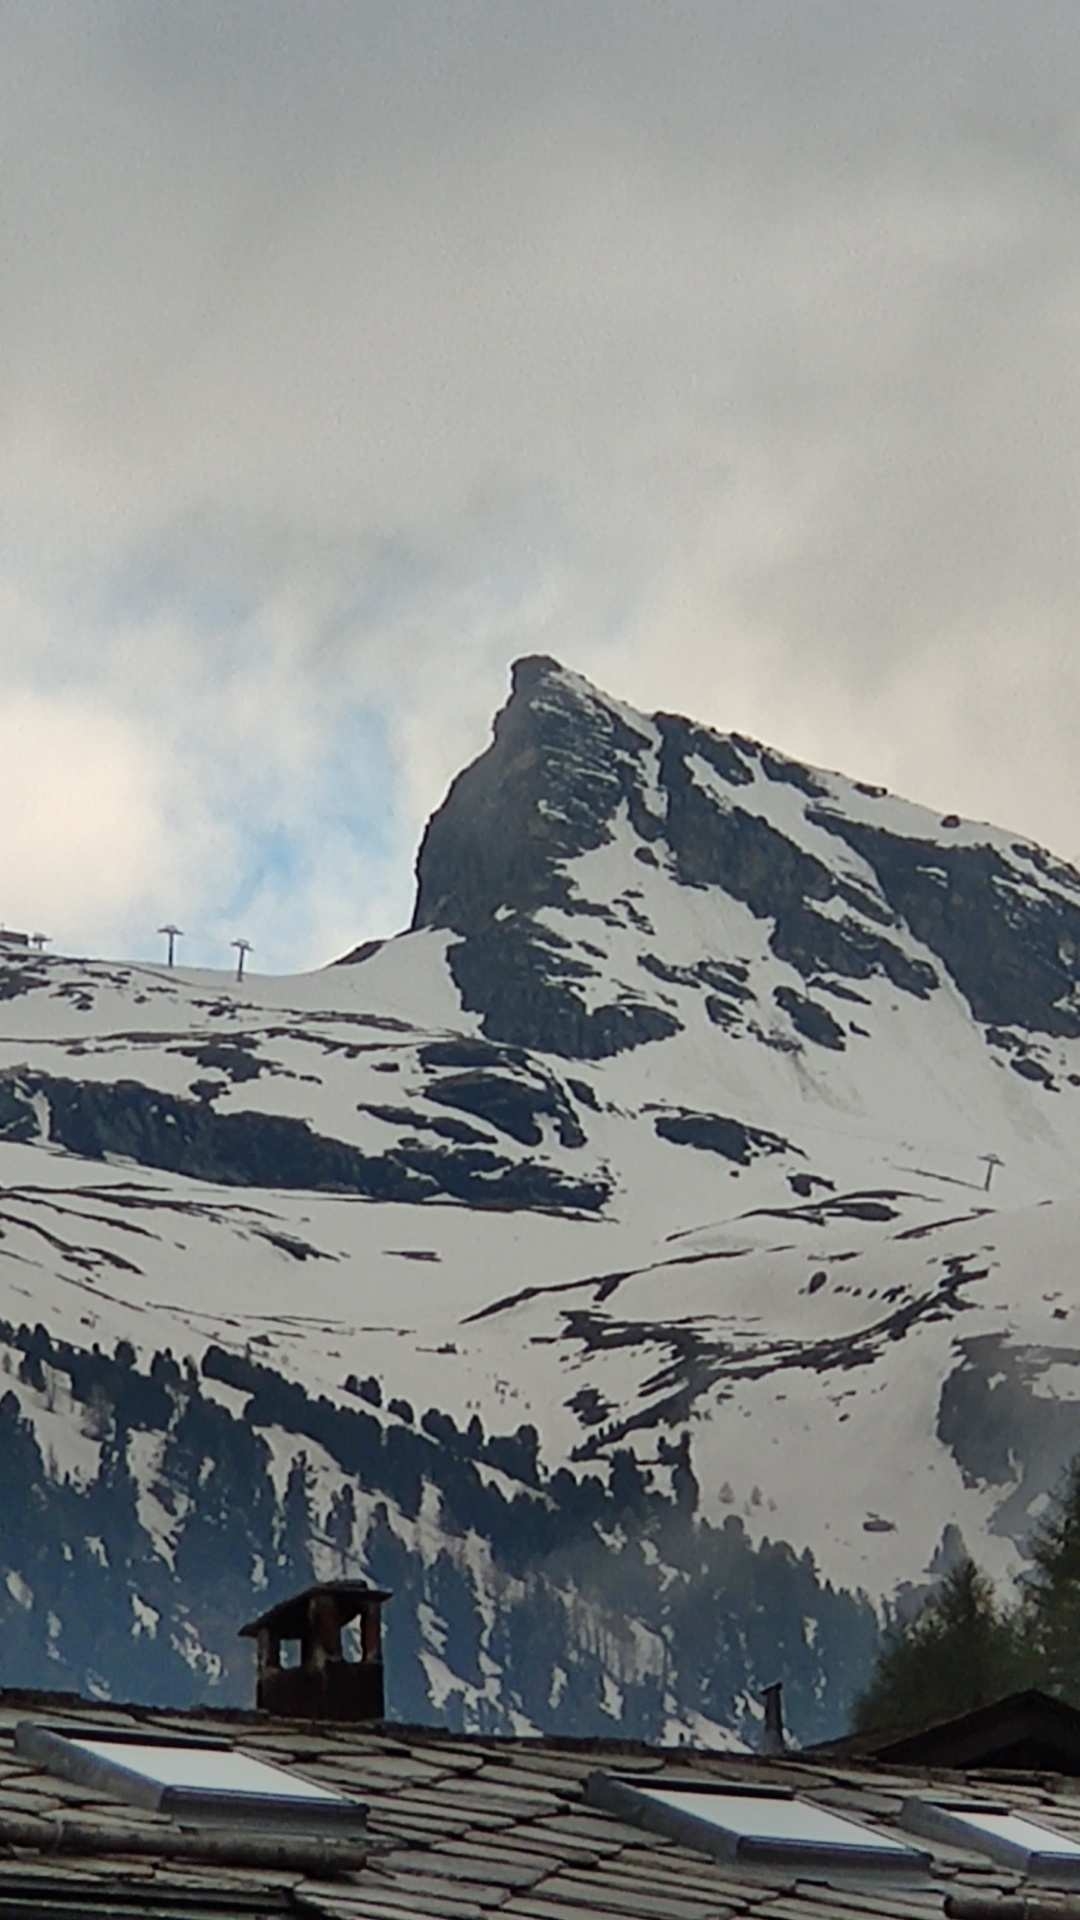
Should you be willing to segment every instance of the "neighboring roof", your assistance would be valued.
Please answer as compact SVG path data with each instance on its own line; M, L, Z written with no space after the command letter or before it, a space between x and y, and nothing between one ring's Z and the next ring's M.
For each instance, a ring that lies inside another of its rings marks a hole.
M385 1602L391 1598L390 1593L362 1582L345 1580L312 1585L272 1607L239 1629L240 1635L250 1637L265 1629L270 1629L285 1638L300 1638L306 1632L308 1623L308 1603L314 1596L325 1596L337 1600L341 1625L346 1625L358 1616L368 1601Z
M1038 1689L1027 1689L927 1726L873 1730L818 1745L809 1751L815 1759L871 1758L911 1766L1044 1769L1080 1777L1080 1710Z
M598 1769L657 1784L663 1779L789 1786L816 1805L895 1834L903 1800L915 1792L956 1790L958 1774L912 1773L795 1755L773 1759L623 1743L453 1735L426 1728L280 1721L257 1713L188 1713L107 1706L62 1695L0 1693L0 1911L93 1914L97 1911L214 1916L247 1912L305 1914L315 1920L654 1920L870 1920L930 1920L949 1893L997 1897L1018 1890L1017 1875L951 1843L919 1841L934 1856L930 1879L904 1884L848 1876L835 1885L823 1869L756 1869L711 1857L586 1802L586 1781ZM94 1727L194 1739L227 1737L249 1751L367 1802L368 1832L344 1846L237 1827L193 1828L47 1773L14 1751L15 1726L28 1718L87 1739ZM1069 1780L1039 1775L1009 1781L970 1775L964 1782L1080 1841L1080 1794Z

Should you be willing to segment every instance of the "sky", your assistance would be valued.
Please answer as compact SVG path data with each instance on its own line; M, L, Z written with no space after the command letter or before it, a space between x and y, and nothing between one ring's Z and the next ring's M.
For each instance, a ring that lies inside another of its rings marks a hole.
M456 770L484 747L515 656L546 651L636 705L684 712L933 805L1017 828L1071 859L1080 856L1080 786L1074 773L1080 700L1080 10L1068 0L484 0L0 0L0 756L6 773L0 923L48 932L62 951L156 958L162 920L178 922L191 964L227 964L230 939L250 938L256 972L309 967L408 922L418 835Z

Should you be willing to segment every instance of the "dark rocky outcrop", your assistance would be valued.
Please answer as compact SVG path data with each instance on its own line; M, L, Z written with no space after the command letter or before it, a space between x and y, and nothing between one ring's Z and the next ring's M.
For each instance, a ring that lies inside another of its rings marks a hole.
M579 1060L601 1059L651 1040L663 1039L679 1032L681 1023L673 1014L646 1001L615 1001L590 1009L572 989L572 980L595 977L596 970L560 956L550 939L526 920L505 920L485 925L450 949L449 964L466 1010L481 1014L485 1033L537 1050Z
M826 1008L819 1003L797 993L794 989L780 987L774 990L774 998L777 1004L788 1013L793 1025L802 1036L817 1044L836 1050L843 1050L846 1044L844 1031Z
M491 1144L490 1133L448 1116L428 1117L411 1108L377 1103L358 1103L358 1111L365 1113L400 1131L430 1133L463 1144Z
M0 1080L0 1139L20 1144L30 1142L38 1136L39 1124L34 1109L13 1080Z
M486 1120L499 1131L526 1145L539 1146L543 1139L542 1118L554 1122L560 1144L574 1148L584 1145L585 1135L569 1103L551 1080L537 1083L474 1070L444 1077L429 1087L427 1098Z
M634 765L648 746L648 735L636 732L600 700L585 703L567 694L557 663L539 655L514 664L512 698L496 719L492 746L455 779L444 802L428 823L417 859L417 894L412 927L442 927L471 936L501 909L522 912L553 905L573 907L572 891L558 864L603 845L610 838L610 822L620 800L627 804L643 837L654 835L657 824L641 805Z
M1062 1037L1080 1036L1080 1006L1073 1003L1080 981L1080 873L1053 862L1058 887L1069 887L1076 896L1016 888L1017 874L991 845L960 845L900 837L833 811L817 810L812 819L860 853L873 866L883 893L919 940L942 960L979 1021L1000 1026L1014 1025ZM1027 858L1038 874L1050 858L1017 842L1018 856Z
M426 1145L407 1137L377 1157L314 1131L306 1121L254 1112L218 1113L204 1101L175 1098L132 1081L89 1083L30 1073L6 1084L0 1114L0 1139L24 1140L37 1133L39 1123L31 1101L41 1095L48 1104L50 1140L88 1159L123 1158L199 1180L229 1185L344 1193L389 1202L450 1198L480 1207L599 1211L610 1190L603 1179L574 1179L541 1162L508 1160L488 1147Z
M883 979L903 994L925 999L951 974L978 1020L1068 1037L1080 1030L1080 874L1023 841L1013 845L1014 864L990 844L905 835L845 810L823 776L741 735L724 736L667 712L640 722L544 657L518 662L510 701L496 720L492 745L454 783L423 838L413 927L441 927L457 935L448 962L467 1009L478 1014L488 1037L568 1057L596 1059L672 1035L683 1023L669 994L623 990L606 999L595 984L604 978L605 950L590 940L567 940L543 911L651 933L648 911L627 893L609 900L579 895L569 865L629 830L640 859L684 888L721 890L768 924L771 950L809 982L839 993L839 982ZM738 1002L753 997L753 984L735 973L739 955L709 955L677 965L646 949L637 966L665 984L703 987L702 1012L716 1027L745 1033ZM763 781L793 787L815 841L780 830L754 801ZM787 1008L803 1036L839 1050L844 1031L803 997ZM855 787L864 798L882 798L885 790L862 782ZM723 981L704 979L705 964L729 969ZM870 869L865 882L852 872L851 851ZM826 835L837 843L837 861L828 860Z
M772 949L806 978L825 972L860 981L880 974L903 992L925 998L939 982L933 966L906 953L896 935L904 920L903 906L863 888L768 823L743 796L758 775L793 786L814 807L827 792L817 774L741 736L723 737L676 715L660 714L637 729L622 713L543 657L517 663L510 701L496 720L492 746L458 777L428 827L418 856L414 928L441 927L459 936L449 950L449 966L467 1011L478 1013L488 1037L568 1057L597 1059L678 1033L683 1022L660 995L622 993L606 1003L584 988L603 976L604 950L588 940L569 941L542 916L546 909L652 933L647 916L628 893L608 902L581 898L567 866L610 842L622 817L640 842L634 850L686 888L719 888L771 924ZM702 1010L715 1026L741 1031L738 1002L754 998L737 955L703 955L700 962L678 966L647 950L637 964L660 981L707 988ZM717 780L731 797L719 806L707 780ZM837 900L852 911L835 913Z
M743 1166L748 1166L756 1155L793 1151L791 1144L780 1136L766 1129L757 1128L730 1117L684 1110L655 1116L653 1124L657 1136L670 1142L716 1153Z
M443 927L462 936L450 950L449 964L466 1009L481 1014L485 1033L493 1038L570 1057L596 1059L679 1031L679 1021L654 1006L626 1001L588 1009L572 984L596 977L596 968L568 953L566 941L531 917L545 907L619 924L620 915L600 904L577 899L563 864L602 846L611 838L611 822L622 803L641 837L656 837L660 824L642 803L638 764L649 749L649 735L625 723L603 702L570 693L555 662L539 656L515 664L512 699L496 719L492 746L455 780L444 803L428 823L417 861L417 895L412 927Z
M989 1334L956 1341L956 1363L943 1381L938 1404L937 1435L952 1453L966 1485L1003 1491L990 1530L1021 1543L1030 1531L1033 1502L1057 1482L1062 1462L1076 1453L1076 1401L1057 1398L1048 1383L1055 1371L1080 1363L1080 1349L1064 1344L1052 1347L1016 1344L1005 1335Z

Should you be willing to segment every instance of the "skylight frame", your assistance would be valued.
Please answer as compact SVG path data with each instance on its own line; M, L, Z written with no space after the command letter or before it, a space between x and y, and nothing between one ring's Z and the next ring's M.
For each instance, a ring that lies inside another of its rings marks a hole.
M1058 1888L1080 1887L1080 1841L995 1798L980 1796L946 1796L915 1795L903 1801L899 1823L907 1831L962 1847L1018 1871L1024 1878ZM1034 1845L975 1824L979 1817L988 1815L1005 1818L1036 1836ZM1039 1848L1036 1838L1044 1834L1051 1846Z
M725 1862L735 1861L750 1867L787 1869L800 1866L845 1874L922 1878L932 1865L929 1853L801 1797L785 1786L666 1775L629 1776L596 1772L588 1778L585 1797L593 1804L649 1830ZM755 1833L732 1818L732 1803L742 1801L750 1809L755 1801L773 1807L784 1802L816 1818L824 1831L820 1839L808 1834ZM659 1794L691 1795L703 1804L700 1812L669 1804ZM709 1800L715 1803L715 1812L707 1812Z
M15 1750L61 1778L176 1820L178 1824L256 1827L307 1833L355 1834L367 1828L366 1805L220 1737L165 1736L137 1728L59 1726L23 1720L15 1728ZM280 1776L284 1790L293 1782L306 1791L250 1790L226 1786L205 1786L153 1777L154 1751L160 1755L186 1752L235 1757L254 1765L262 1775ZM130 1761L133 1747L146 1755L145 1770ZM124 1760L108 1755L108 1747L126 1750Z

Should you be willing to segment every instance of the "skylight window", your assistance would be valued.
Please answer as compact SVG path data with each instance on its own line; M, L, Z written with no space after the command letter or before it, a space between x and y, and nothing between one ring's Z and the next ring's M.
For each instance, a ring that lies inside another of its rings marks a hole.
M1080 1885L1080 1843L1058 1834L1050 1827L991 1800L932 1800L920 1797L905 1801L901 1815L902 1825L911 1831L968 1847L1033 1878L1063 1886Z
M84 1733L23 1722L16 1729L16 1750L59 1776L186 1822L192 1820L355 1831L366 1824L365 1806L288 1770L253 1756L223 1740L171 1738L93 1728Z
M907 1844L799 1798L788 1789L672 1779L661 1784L638 1779L594 1773L588 1783L588 1797L595 1804L716 1857L765 1865L813 1865L852 1870L867 1869L918 1872L929 1866L928 1855Z

